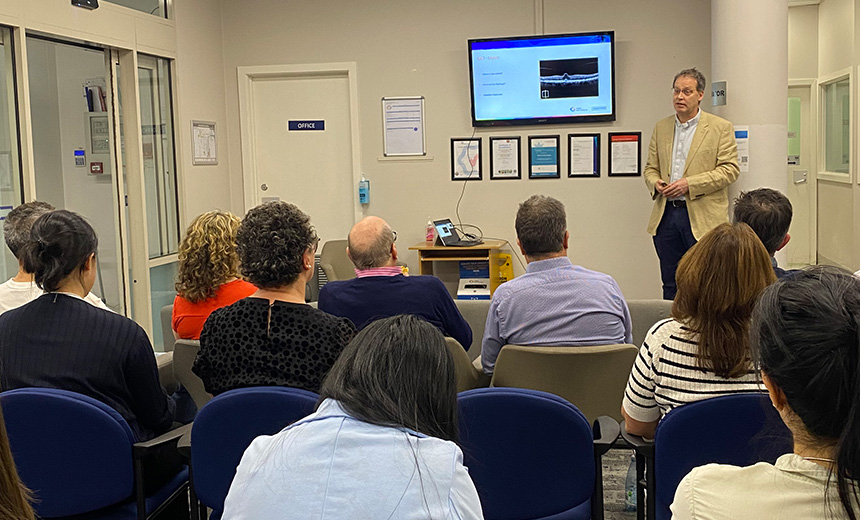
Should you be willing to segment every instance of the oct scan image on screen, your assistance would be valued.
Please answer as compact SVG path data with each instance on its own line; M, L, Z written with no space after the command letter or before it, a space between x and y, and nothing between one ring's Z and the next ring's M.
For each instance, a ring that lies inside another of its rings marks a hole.
M614 64L614 31L592 33L469 40L470 76L473 126L522 125L609 121L615 121Z

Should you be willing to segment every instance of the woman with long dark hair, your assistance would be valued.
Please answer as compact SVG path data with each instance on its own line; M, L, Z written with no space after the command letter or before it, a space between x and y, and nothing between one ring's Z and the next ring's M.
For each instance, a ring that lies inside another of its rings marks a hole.
M731 518L736 520L799 519L858 519L860 515L860 337L860 281L846 270L822 266L806 269L766 289L754 311L750 333L752 354L772 403L793 435L794 452L781 456L774 465L761 463L746 467L712 464L695 469L681 481L671 507L675 520Z
M34 520L34 513L30 503L30 493L20 482L12 456L3 416L0 409L0 519L7 520Z
M324 381L317 411L273 436L258 437L245 452L225 503L223 519L292 518L340 519L347 518L383 518L468 519L483 518L477 493L462 461L462 453L456 444L458 429L454 364L441 333L433 326L413 316L401 315L372 322L349 343Z
M144 330L129 318L93 306L84 300L95 282L98 241L95 232L88 222L78 214L65 210L57 210L42 215L33 224L29 241L24 247L24 269L33 273L37 286L47 293L24 306L5 312L0 318L0 364L3 368L0 380L0 390L28 387L58 388L87 395L112 407L127 421L137 440L147 440L168 430L172 424L175 406L161 387L152 346Z
M662 416L675 407L710 397L735 393L762 391L757 374L750 360L748 342L749 319L754 305L762 290L776 280L769 256L763 244L748 225L725 223L711 230L683 256L679 264L676 275L677 291L670 318L657 322L647 334L632 370L622 403L622 412L629 433L652 438Z

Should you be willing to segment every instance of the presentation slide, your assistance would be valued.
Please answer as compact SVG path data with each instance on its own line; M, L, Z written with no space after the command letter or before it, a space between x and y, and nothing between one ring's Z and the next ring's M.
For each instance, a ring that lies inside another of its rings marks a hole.
M612 99L612 46L607 35L582 35L566 37L522 39L472 42L472 76L475 117L477 121L609 115L613 114Z

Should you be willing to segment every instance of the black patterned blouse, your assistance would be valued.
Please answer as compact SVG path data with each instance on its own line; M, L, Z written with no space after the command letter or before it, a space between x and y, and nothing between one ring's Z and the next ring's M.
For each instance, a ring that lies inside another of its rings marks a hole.
M350 320L333 316L307 305L276 301L270 305L267 299L248 297L211 313L204 326L200 338L200 349L191 370L203 380L206 391L214 395L236 388L256 386L285 386L301 388L318 393L323 379L356 331Z

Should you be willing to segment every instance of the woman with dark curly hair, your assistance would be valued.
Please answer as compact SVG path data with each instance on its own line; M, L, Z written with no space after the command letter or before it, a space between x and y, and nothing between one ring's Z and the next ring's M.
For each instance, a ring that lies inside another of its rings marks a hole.
M179 266L175 289L178 294L175 298L172 317L172 328L180 339L199 339L204 323L212 311L231 304L254 293L257 288L239 277L239 259L236 249L236 234L241 220L230 212L212 211L200 215L191 223L179 247Z
M242 221L237 232L237 247L242 275L259 289L251 296L214 311L204 325L200 338L201 346L192 369L203 381L206 391L215 395L234 388L254 386L289 386L319 392L322 381L343 349L356 332L350 321L332 316L307 305L304 298L306 284L312 276L318 238L308 216L294 205L284 202L269 202L251 209Z

